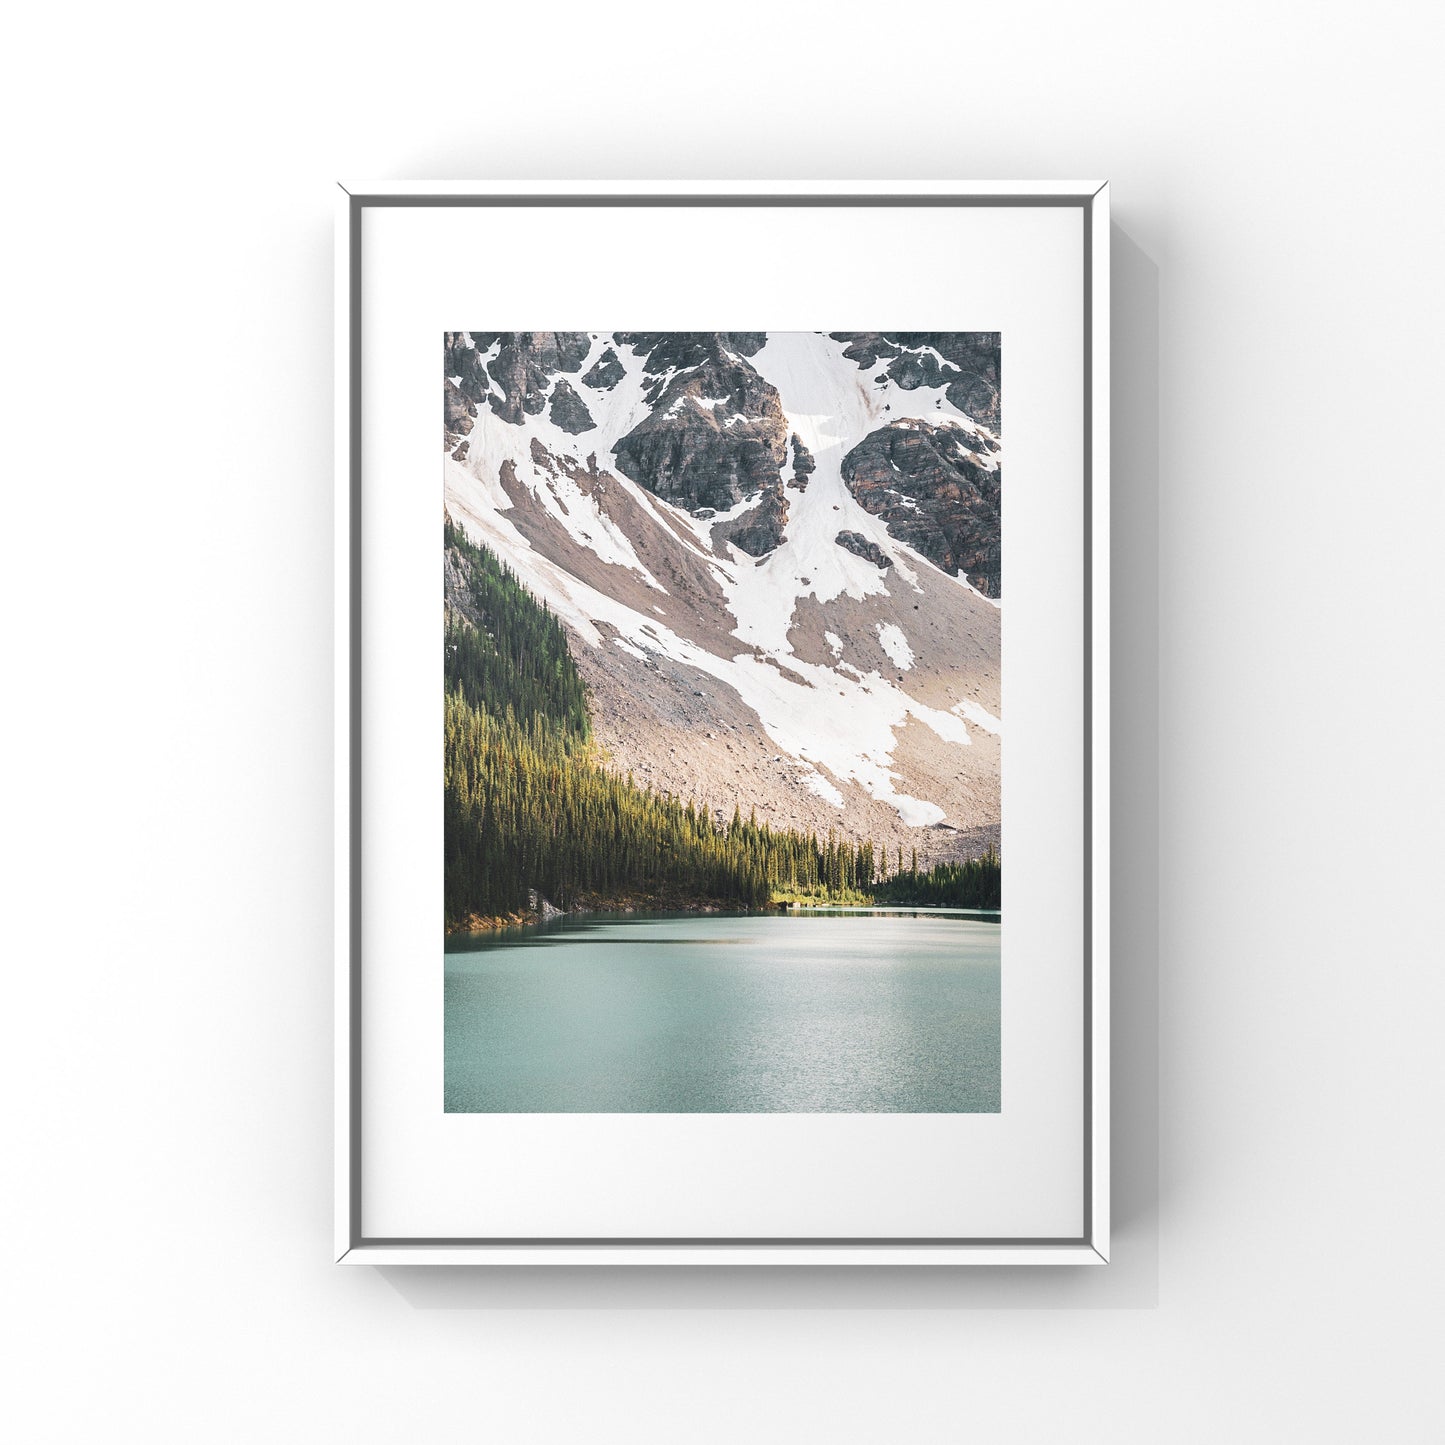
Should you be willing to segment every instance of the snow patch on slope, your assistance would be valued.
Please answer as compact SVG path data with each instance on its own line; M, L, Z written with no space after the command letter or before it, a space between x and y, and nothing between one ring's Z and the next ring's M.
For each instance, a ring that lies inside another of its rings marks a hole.
M910 670L914 661L914 655L903 632L895 623L881 623L876 627L879 640L885 652L900 669Z
M951 711L983 730L995 735L1001 735L1002 729L1001 720L978 704L970 700L964 700L954 705Z
M516 477L575 541L594 552L603 561L629 569L658 591L667 592L641 561L627 535L600 507L594 494L585 491L560 463L569 462L573 470L587 471L589 457L596 456L599 469L612 470L614 444L648 411L642 397L641 365L629 348L617 348L628 353L627 374L610 395L583 385L577 377L554 379L550 391L559 379L576 382L594 417L595 426L575 437L554 424L546 411L527 417L525 425L513 425L482 404L473 422L466 459L460 465L485 488L492 504L500 511L512 506L499 481L504 464L510 464ZM582 368L584 372L605 348L605 341L596 337ZM553 461L534 459L533 441L550 453ZM493 359L500 346L494 343L485 356Z
M837 808L842 809L846 803L842 793L827 779L814 768L809 767L802 776L803 785L816 795L821 797Z

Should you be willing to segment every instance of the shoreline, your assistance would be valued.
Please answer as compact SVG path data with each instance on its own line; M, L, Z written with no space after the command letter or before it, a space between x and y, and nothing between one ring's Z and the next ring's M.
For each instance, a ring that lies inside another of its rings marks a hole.
M472 915L459 922L447 922L445 936L474 935L540 924L554 919L589 913L610 913L622 915L640 912L678 912L708 914L724 912L765 913L778 910L775 904L762 909L749 909L729 900L685 898L668 894L640 894L606 899L593 895L581 895L569 909L559 909L542 897L527 909L500 915Z
M472 915L459 922L446 923L445 937L472 936L533 926L571 916L597 914L624 916L641 912L766 915L814 910L863 913L919 910L987 916L999 920L1002 910L893 900L883 902L850 900L845 902L793 898L773 901L761 908L750 908L731 901L712 899L685 899L669 895L638 895L606 900L587 895L569 909L558 909L545 899L539 899L539 906L500 915Z

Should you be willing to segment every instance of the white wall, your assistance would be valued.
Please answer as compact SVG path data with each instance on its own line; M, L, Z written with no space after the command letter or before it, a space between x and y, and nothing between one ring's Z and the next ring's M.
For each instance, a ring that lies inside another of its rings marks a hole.
M1334 1440L1439 1438L1441 955L1436 915L1442 811L1441 26L1433 6L954 4L303 5L26 7L7 23L4 553L7 937L3 1023L7 1365L0 1415L18 1440ZM1118 1136L1116 1264L1095 1273L456 1273L335 1269L329 1261L330 216L334 177L1043 177L1099 174L1114 181L1117 310Z

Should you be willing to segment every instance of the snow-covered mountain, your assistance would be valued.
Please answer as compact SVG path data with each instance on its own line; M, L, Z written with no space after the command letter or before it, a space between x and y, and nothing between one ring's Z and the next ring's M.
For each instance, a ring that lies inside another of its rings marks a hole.
M445 337L445 505L455 522L501 557L569 626L577 662L591 688L598 741L641 782L731 813L735 803L770 823L866 837L931 861L977 853L998 839L1001 672L999 336L979 333L456 333Z

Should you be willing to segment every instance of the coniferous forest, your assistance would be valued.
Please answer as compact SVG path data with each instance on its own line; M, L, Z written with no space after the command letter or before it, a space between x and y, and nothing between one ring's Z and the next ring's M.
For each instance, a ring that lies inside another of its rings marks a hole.
M605 767L591 738L586 688L569 651L564 627L493 554L471 542L448 517L445 521L445 913L448 928L528 910L534 892L561 909L635 899L756 909L778 899L854 902L880 901L999 908L998 854L964 863L904 870L901 857L890 877L885 849L769 827L736 812L727 827L716 827L705 801L662 796Z
M956 863L940 863L928 870L910 869L875 881L870 889L874 902L996 910L1001 908L1001 872L999 854L992 848L980 858Z

